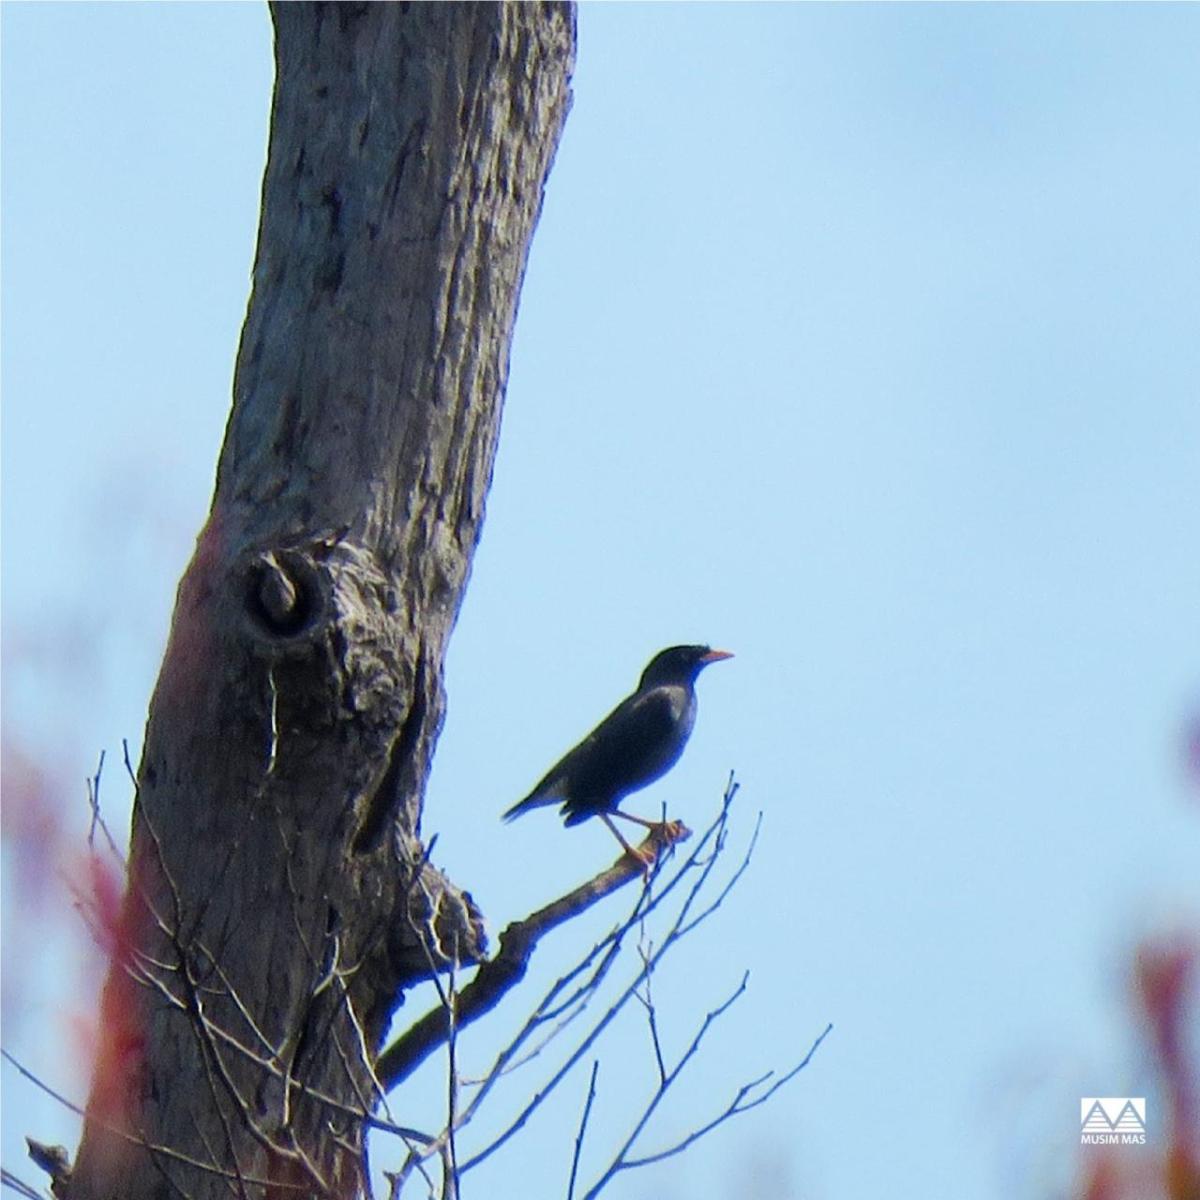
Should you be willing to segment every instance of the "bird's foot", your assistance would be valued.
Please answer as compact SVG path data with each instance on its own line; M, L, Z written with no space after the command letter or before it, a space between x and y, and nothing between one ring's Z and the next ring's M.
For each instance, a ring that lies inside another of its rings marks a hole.
M646 837L636 849L630 848L629 853L643 864L643 873L648 875L660 856L676 844L686 840L691 836L692 832L683 822L676 820L660 822L648 827L649 831Z

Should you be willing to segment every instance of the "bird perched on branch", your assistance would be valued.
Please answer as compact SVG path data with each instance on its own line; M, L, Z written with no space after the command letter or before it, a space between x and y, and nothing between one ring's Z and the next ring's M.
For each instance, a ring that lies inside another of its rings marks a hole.
M565 824L570 827L598 814L628 853L640 858L610 819L614 815L657 831L661 824L618 811L619 801L663 776L680 757L694 725L697 708L694 684L705 665L732 657L731 653L701 645L682 645L663 650L648 663L635 692L624 700L585 738L557 762L525 798L502 814L506 822L535 808L560 802Z

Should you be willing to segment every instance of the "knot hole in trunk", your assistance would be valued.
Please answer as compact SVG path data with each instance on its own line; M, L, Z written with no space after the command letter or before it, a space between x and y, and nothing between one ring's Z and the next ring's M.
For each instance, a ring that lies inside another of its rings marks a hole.
M321 626L329 608L329 585L324 575L304 553L288 548L255 553L246 570L246 609L255 632L261 638L265 633L276 646L279 640L300 638Z

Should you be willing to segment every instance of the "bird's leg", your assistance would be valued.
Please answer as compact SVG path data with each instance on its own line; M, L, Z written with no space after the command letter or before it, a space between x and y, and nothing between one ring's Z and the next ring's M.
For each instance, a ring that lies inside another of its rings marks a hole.
M654 831L662 829L667 822L658 822L649 820L635 815L622 812L618 810L614 810L612 815L625 819L643 826L649 830Z
M612 821L608 813L599 813L600 817L620 843L627 855L647 866L649 861L646 854L633 847L624 837ZM615 815L624 815L617 812Z
M671 820L653 821L613 809L612 814L643 826L648 830L651 836L647 840L647 844L652 840L656 848L651 857L656 857L659 850L667 848L689 837L691 832L681 821Z

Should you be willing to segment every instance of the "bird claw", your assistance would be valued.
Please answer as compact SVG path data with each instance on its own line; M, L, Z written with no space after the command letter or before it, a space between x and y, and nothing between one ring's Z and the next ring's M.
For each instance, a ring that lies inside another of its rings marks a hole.
M677 820L664 821L660 827L662 840L665 846L672 846L677 843L684 841L691 837L693 831L681 821Z
M636 848L630 847L627 852L627 857L631 857L641 864L643 875L648 876L662 852L667 851L677 843L688 839L692 832L682 821L670 820L653 825L642 843Z

